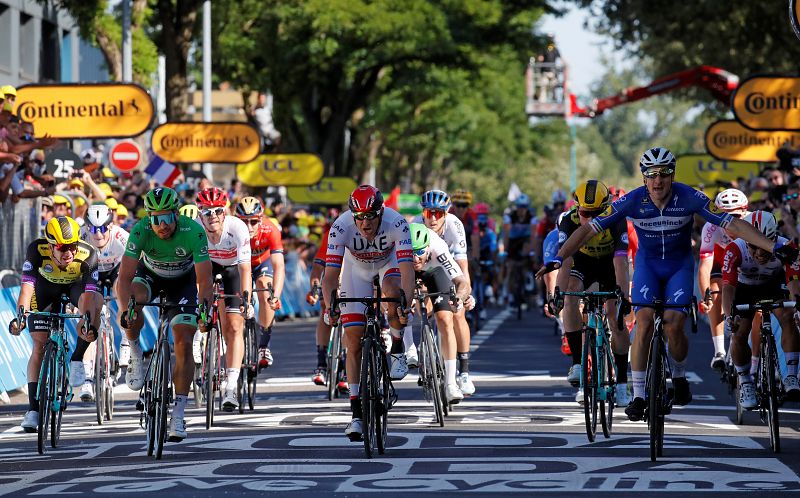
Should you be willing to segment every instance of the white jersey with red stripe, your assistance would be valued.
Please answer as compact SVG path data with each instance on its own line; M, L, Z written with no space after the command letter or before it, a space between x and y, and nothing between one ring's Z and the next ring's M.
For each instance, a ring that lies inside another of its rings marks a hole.
M766 264L761 264L754 259L747 247L747 243L742 239L736 239L727 246L725 250L723 268L723 282L734 286L738 283L749 285L761 285L769 282L779 275L782 269L786 270L787 278L796 279L798 271L796 262L790 266L783 263L773 255ZM778 240L784 244L788 244L789 240L779 235Z
M237 217L233 216L227 215L223 223L223 228L221 237L218 243L212 243L210 235L208 242L208 251L210 258L213 262L223 266L230 266L251 262L251 250L249 232L245 223Z
M340 215L334 222L329 232L326 259L326 266L341 267L346 250L353 256L352 260L354 267L369 269L381 268L389 262L396 253L396 263L412 262L412 250L409 226L401 214L390 208L384 208L380 224L373 240L367 240L357 228L352 212L348 210Z
M701 244L699 254L701 259L713 257L716 263L722 265L724 256L725 249L733 240L725 229L711 223L706 222L702 229L701 236Z
M440 236L447 244L451 254L456 261L461 260L467 260L467 245L466 234L464 226L460 219L455 215L451 213L447 213L446 215L442 233ZM412 222L417 223L424 224L424 220L420 214Z

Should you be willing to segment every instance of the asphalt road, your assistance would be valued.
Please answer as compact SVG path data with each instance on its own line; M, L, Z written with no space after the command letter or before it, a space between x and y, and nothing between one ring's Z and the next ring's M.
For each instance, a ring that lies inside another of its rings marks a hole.
M403 495L432 492L445 496L465 492L487 496L509 493L568 496L602 492L626 495L692 493L771 495L780 490L800 490L800 406L787 404L781 412L782 454L770 452L767 429L756 413L747 413L742 427L735 424L732 399L708 364L712 350L707 328L691 338L689 368L694 400L688 407L676 407L667 420L664 459L650 463L646 424L628 422L621 409L616 412L612 437L587 442L582 409L574 400L574 390L565 381L569 360L562 355L551 323L531 310L519 321L500 311L474 338L471 368L478 392L455 408L442 429L432 424L433 410L423 399L414 372L397 385L400 400L389 415L389 448L384 456L367 461L361 443L350 443L342 433L350 415L346 400L326 401L323 387L314 386L309 379L315 363L312 321L280 322L272 339L276 364L260 376L256 410L243 415L219 413L212 431L204 430L204 412L191 406L187 413L189 438L180 443L167 443L162 461L157 461L145 455L145 439L134 404L134 394L119 386L114 420L98 427L93 404L72 403L65 415L60 446L41 456L36 452L36 438L17 428L25 408L25 396L14 397L12 405L0 407L0 495L21 496L73 495L202 496L253 496L267 492L311 496L337 494L342 496Z

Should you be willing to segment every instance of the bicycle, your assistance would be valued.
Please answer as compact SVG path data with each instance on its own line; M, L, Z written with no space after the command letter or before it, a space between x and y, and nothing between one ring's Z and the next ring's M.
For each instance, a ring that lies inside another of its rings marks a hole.
M338 385L339 380L343 379L345 362L344 349L342 343L342 327L340 322L331 328L330 332L326 355L326 363L325 384L327 388L327 399L330 401L340 396ZM312 286L310 294L319 298L322 296L322 290L320 286L316 284Z
M405 297L401 290L400 298L382 298L380 283L377 277L372 281L376 297L352 298L341 298L337 296L337 291L333 289L331 297L331 308L337 310L341 303L360 303L365 305L366 326L361 342L362 350L360 384L360 398L362 410L363 432L363 439L366 457L371 458L375 449L380 454L384 454L387 434L387 414L397 400L397 395L389 375L386 347L381 335L380 317L383 303L399 303L401 308L406 309Z
M94 381L96 388L95 398L97 421L101 426L104 420L112 421L113 417L114 401L114 388L119 366L117 359L114 343L113 330L111 326L111 318L108 303L114 299L110 294L111 283L107 281L102 285L103 291L104 304L101 310L100 323L96 345Z
M58 312L26 312L20 305L17 315L17 323L22 324L27 316L36 316L49 319L51 334L44 347L44 353L39 376L37 398L39 406L39 413L37 443L38 454L44 454L49 431L51 448L56 448L59 443L63 412L67 409L68 402L73 398L73 391L68 381L69 373L69 347L66 336L65 319L83 319L83 326L82 335L86 335L90 321L90 317L88 312L84 314L66 313L66 306L69 302L69 296L62 294L58 304Z
M257 330L256 317L245 318L244 331L244 348L243 361L237 387L237 395L239 403L239 413L244 414L244 403L246 400L250 411L254 411L254 404L257 385L258 352L257 337ZM248 308L254 307L253 297L245 291L243 299L245 307L245 317L248 317Z
M656 461L657 457L663 456L663 445L665 416L671 412L673 401L673 388L668 389L666 383L668 377L672 377L667 354L663 328L663 317L665 309L684 309L688 307L691 321L692 332L697 333L697 300L693 296L689 304L665 304L661 299L655 299L651 302L643 303L629 303L634 307L645 307L654 309L654 328L649 351L645 389L648 405L645 410L644 417L648 424L650 439L650 455L651 461ZM617 321L619 327L624 326L624 318L621 312L622 307L618 304Z
M136 409L141 412L140 419L140 426L146 431L147 455L160 460L162 456L164 444L167 440L167 415L170 405L174 402L173 393L171 363L171 350L169 342L169 321L167 317L167 310L176 308L189 309L196 309L200 306L166 302L166 293L162 290L159 294L158 300L153 302L139 304L143 306L151 306L159 308L159 321L157 338L154 346L154 350L149 360L145 376L145 381L136 404ZM137 304L134 296L131 295L126 313L129 323L136 316L135 308Z
M554 299L559 302L565 296L574 296L583 299L586 304L584 310L588 317L584 330L584 334L580 384L583 389L585 423L586 431L589 442L595 442L598 417L598 411L604 437L609 438L612 431L615 402L616 374L617 368L610 345L610 332L605 314L604 303L607 299L619 299L621 295L620 291L612 292L576 292L562 291L556 286L554 293Z
M761 300L756 303L735 305L736 309L740 311L760 311L762 315L760 331L760 356L757 370L758 374L755 380L759 412L762 423L767 423L770 434L770 446L774 453L780 453L779 414L779 408L783 403L785 395L780 373L777 355L777 349L771 323L771 312L776 309L795 307L797 303L793 301ZM741 407L739 401L737 388L737 417Z
M448 415L449 407L446 396L445 385L445 373L444 364L437 339L434 334L433 328L428 318L428 313L425 304L426 300L447 296L452 304L456 305L455 290L452 286L447 292L423 293L419 281L415 290L415 298L418 304L422 324L420 338L420 363L418 385L422 387L425 400L429 402L433 402L434 408L435 421L440 427L444 427L444 417Z

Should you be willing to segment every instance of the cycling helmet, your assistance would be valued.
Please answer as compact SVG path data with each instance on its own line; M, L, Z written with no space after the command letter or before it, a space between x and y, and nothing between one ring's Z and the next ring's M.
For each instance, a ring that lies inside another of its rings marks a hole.
M516 198L514 202L516 207L528 207L530 203L530 200L527 194L522 193Z
M264 210L261 202L257 197L248 196L243 198L236 204L235 209L236 216L241 217L245 217L258 216L262 215Z
M748 214L742 219L751 224L763 234L767 238L774 241L777 237L777 233L778 225L774 215L766 211L762 211L758 210Z
M473 196L471 192L464 189L457 189L452 196L452 203L461 203L472 204Z
M228 194L223 190L216 187L209 187L198 192L195 202L198 207L226 207L228 203Z
M175 190L167 187L156 187L145 194L144 201L145 209L149 212L168 210L174 210L178 209L180 202L178 195Z
M714 202L717 207L722 210L732 214L745 215L749 202L747 196L742 191L732 188L728 189L724 190L717 195Z
M179 209L179 214L187 217L192 219L196 219L199 214L199 210L197 206L193 204L186 204Z
M647 169L655 167L663 167L676 168L676 161L675 157L668 149L661 147L655 147L646 151L642 156L639 163L641 172L644 173Z
M551 199L552 204L566 203L567 199L567 197L564 191L560 189L556 189L552 194Z
M590 211L594 211L604 209L610 204L610 194L608 188L601 182L597 180L589 180L578 185L575 191L574 198L577 203L579 208Z
M474 211L476 215L489 215L490 211L488 204L484 203L480 203L475 206Z
M45 228L45 238L47 242L54 245L71 244L79 241L80 227L73 218L65 216L59 216L50 219Z
M106 204L101 202L92 204L88 209L84 219L87 224L96 227L105 226L109 224L113 221L113 212Z
M421 197L420 204L424 209L448 210L451 205L451 199L446 192L439 190L430 190L423 193Z
M384 201L381 192L376 188L370 185L361 185L352 192L349 199L349 208L353 213L378 212L383 208Z
M426 225L419 223L411 223L410 227L412 246L413 251L417 251L428 247L430 243L430 232Z

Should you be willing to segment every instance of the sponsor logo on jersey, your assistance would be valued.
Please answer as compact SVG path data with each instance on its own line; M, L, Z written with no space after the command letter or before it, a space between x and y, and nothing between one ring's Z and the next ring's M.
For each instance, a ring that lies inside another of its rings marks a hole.
M629 242L628 234L627 233L623 233L621 236L621 240L624 244L628 244Z
M25 261L22 268L23 272L26 271L31 271L32 269L32 265L29 261Z
M712 213L718 215L722 214L724 211L719 208L715 203L709 201L708 206L708 210Z
M95 280L99 280L99 273L96 269L94 272L93 270L91 277Z
M368 241L364 238L356 237L353 240L353 251L362 252L368 249L373 249L384 252L389 250L391 246L385 236L378 236L372 241Z
M136 250L136 246L134 242L133 241L129 241L127 245L127 250L131 251L135 251Z
M175 248L175 252L176 256L180 257L184 257L188 254L185 248L181 247L182 246L178 246Z
M202 255L207 255L208 253L208 247L206 246L202 246L200 249L199 253Z
M567 235L565 232L561 231L559 231L558 234L558 242L560 243L564 243L567 239Z
M48 263L49 264L45 264L43 271L47 273L52 273L54 270L52 265Z

